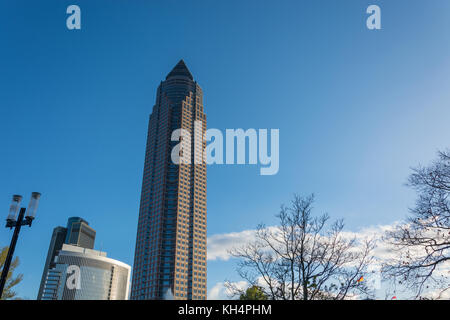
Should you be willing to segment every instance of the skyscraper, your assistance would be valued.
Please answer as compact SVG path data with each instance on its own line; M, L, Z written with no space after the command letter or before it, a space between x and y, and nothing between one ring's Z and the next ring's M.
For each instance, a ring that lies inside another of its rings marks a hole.
M44 267L37 299L41 300L48 272L49 269L55 267L55 258L59 250L61 250L64 244L70 244L84 248L93 249L95 240L96 232L93 228L90 227L87 221L79 217L69 217L66 228L59 226L54 228L49 247L46 260Z
M202 300L206 299L206 165L203 153L207 143L201 139L199 143L184 136L177 141L171 141L172 133L177 129L185 129L193 138L195 131L200 138L206 133L206 116L203 111L203 95L202 91L182 59L159 85L155 104L149 122L137 234L133 272L131 299L163 299L168 296L177 299L189 299ZM171 158L174 147L179 144L183 144L180 153L185 152L191 156L190 163L175 164Z
M93 249L95 240L96 232L93 228L90 227L87 221L79 217L72 217L68 219L67 228L67 233L65 243L70 244L84 248Z

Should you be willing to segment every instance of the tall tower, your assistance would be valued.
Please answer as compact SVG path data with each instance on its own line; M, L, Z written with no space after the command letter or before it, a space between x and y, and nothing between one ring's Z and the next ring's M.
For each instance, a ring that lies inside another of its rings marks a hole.
M182 59L160 84L158 88L156 101L149 122L141 196L133 272L131 299L181 299L206 300L206 164L203 154L206 144L202 138L206 131L206 116L203 111L203 93ZM174 146L182 144L182 151L191 155L190 163L175 164L171 157ZM180 138L181 141L171 141L172 133L177 129L185 129L193 139ZM201 141L194 140L195 132ZM202 161L194 161L196 157Z

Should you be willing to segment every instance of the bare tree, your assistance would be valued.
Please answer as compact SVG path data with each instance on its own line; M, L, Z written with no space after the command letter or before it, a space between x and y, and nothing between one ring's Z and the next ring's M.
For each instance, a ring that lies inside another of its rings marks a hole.
M393 246L397 256L383 266L383 272L386 277L397 281L408 289L413 290L418 298L426 289L438 289L442 292L449 289L450 267L450 151L446 152L439 152L438 159L429 166L416 168L409 178L408 185L416 190L418 194L416 205L411 211L411 215L404 224L400 225L394 230L387 233L386 241Z
M330 299L344 299L357 294L370 295L370 291L367 285L361 278L366 271L373 259L371 252L374 247L373 241L366 240L358 244L355 238L347 239L343 234L343 221L339 220L331 224L330 230L325 230L329 219L327 214L316 217L312 216L313 195L306 197L295 196L290 207L282 206L280 213L276 216L279 220L279 226L275 227L258 226L255 241L234 249L229 253L239 260L237 270L239 275L253 286L259 286L270 299L277 300L307 300ZM241 290L231 283L227 282L228 290L237 295L242 294Z

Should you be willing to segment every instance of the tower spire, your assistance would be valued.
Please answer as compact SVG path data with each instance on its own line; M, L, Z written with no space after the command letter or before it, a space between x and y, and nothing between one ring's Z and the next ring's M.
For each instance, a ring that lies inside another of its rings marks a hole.
M193 80L193 77L191 73L187 67L183 59L181 59L177 64L170 72L167 76L166 79L166 80L174 76L182 76L187 77L192 80Z

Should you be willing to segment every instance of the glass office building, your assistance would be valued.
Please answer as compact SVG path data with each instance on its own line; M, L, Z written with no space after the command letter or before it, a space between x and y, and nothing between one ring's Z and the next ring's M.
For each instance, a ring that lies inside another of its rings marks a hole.
M67 228L66 226L67 232L65 244L69 244L79 246L84 248L93 249L94 247L96 232L93 228L89 226L89 223L85 220L79 217L72 217L68 219Z
M41 300L46 279L49 268L55 267L54 262L58 251L62 249L63 244L68 244L84 248L93 249L94 247L96 232L92 227L90 227L88 222L82 218L78 217L69 217L66 228L59 226L54 228L49 247L46 260L43 271L37 298L37 300Z
M137 234L132 284L131 299L163 299L167 296L177 299L206 300L206 245L206 160L203 153L207 144L201 139L206 131L206 116L203 110L203 93L182 59L159 85L155 104L149 120ZM179 164L173 163L171 156L177 144L183 145L179 155L192 160ZM171 141L172 133L179 128L190 133L190 139L183 137L178 141ZM195 133L200 138L195 142Z
M129 288L131 267L124 263L113 259L107 258L106 253L98 251L65 244L57 254L54 266L48 270L42 296L42 300L127 300L129 295Z

